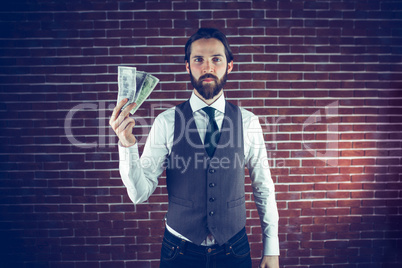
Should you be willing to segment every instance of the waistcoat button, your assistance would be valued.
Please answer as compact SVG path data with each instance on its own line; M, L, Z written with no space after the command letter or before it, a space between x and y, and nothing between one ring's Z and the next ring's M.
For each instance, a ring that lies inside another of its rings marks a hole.
M215 200L215 198L210 198L209 200L210 202L214 202Z
M211 188L216 186L216 184L215 183L211 183L210 182L209 187L211 187Z
M214 214L214 212L212 211L208 214L211 216L215 215Z
M209 173L213 174L211 173L215 173L215 169L211 169L210 168Z

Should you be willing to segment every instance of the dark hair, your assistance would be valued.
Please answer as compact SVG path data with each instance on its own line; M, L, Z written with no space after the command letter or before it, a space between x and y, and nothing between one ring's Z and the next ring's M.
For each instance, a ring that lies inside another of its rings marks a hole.
M233 59L233 55L229 45L229 43L226 37L223 33L216 29L212 28L200 28L198 31L189 38L185 46L185 61L189 62L190 58L191 50L191 44L195 41L199 40L200 39L207 39L214 38L220 41L224 45L226 58L228 63L232 61Z

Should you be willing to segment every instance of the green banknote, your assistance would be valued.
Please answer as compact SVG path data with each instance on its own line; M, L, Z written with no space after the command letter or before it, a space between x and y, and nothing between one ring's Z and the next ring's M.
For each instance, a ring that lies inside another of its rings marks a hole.
M118 97L117 102L119 102L123 99L127 98L128 102L122 107L122 110L132 103L137 103L136 107L131 110L130 113L134 114L155 88L159 81L159 79L152 75L142 71L137 71L136 67L118 66Z
M150 74L146 74L146 76L138 95L135 101L137 105L129 112L132 114L136 113L135 112L142 104L148 97L154 89L158 83L159 81L159 79L154 76Z

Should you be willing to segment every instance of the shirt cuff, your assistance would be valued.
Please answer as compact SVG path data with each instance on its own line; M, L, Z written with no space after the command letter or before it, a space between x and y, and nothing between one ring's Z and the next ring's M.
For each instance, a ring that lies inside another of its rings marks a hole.
M129 147L126 147L121 144L119 140L118 145L119 157L120 165L129 165L131 161L136 160L138 161L139 159L138 144L136 143L133 145Z
M280 255L279 248L279 241L278 237L271 237L271 238L263 236L263 251L264 255L274 256L278 256Z

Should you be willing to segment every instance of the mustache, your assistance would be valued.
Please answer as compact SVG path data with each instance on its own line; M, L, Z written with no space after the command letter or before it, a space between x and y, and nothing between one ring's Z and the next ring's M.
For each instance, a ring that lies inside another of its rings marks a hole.
M216 80L217 82L218 79L219 78L212 74L204 74L206 75L202 75L199 79L200 81L208 78L212 78Z

